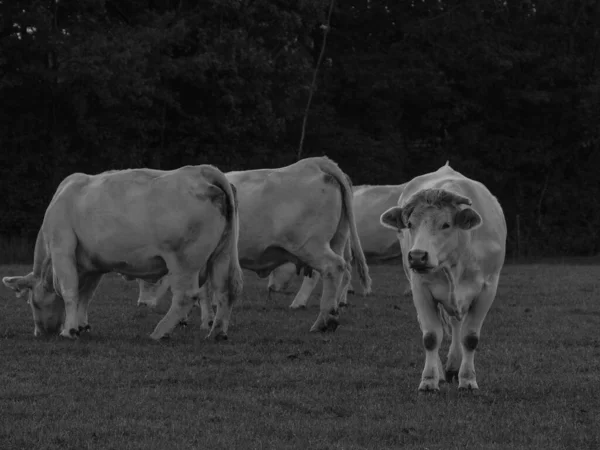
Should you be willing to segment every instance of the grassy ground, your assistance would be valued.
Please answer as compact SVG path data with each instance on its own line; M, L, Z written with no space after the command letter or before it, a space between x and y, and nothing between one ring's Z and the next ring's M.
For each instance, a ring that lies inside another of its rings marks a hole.
M474 394L458 394L456 385L443 384L440 395L416 394L424 359L419 329L411 300L398 295L406 287L400 266L371 266L376 291L371 297L350 296L351 307L341 313L341 326L334 334L308 334L317 313L318 299L314 293L307 311L288 311L293 296L280 294L267 304L264 281L248 273L243 301L235 307L228 342L204 341L204 332L193 326L178 330L168 342L154 343L148 337L161 316L136 306L136 285L108 275L103 281L90 308L91 333L72 343L58 338L34 339L30 307L0 287L0 449L213 449L356 449L360 448L451 449L600 449L600 336L600 266L569 266L555 265L506 265L496 301L486 320L475 361L480 391ZM4 266L0 275L26 273L28 266ZM448 345L445 340L442 353L444 361ZM199 324L196 310L193 324Z

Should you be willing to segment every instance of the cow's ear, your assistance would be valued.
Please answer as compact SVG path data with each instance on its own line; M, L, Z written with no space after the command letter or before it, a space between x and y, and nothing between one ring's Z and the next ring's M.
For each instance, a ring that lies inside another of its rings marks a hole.
M457 213L454 220L456 226L462 229L467 230L474 229L478 227L482 224L482 219L480 215L476 211L471 208L465 208Z
M402 218L402 207L396 206L389 209L382 214L380 218L380 222L384 227L389 228L394 230L398 230L406 228Z
M33 289L34 280L32 274L24 276L3 277L2 281L5 286L15 291L17 297L22 297L27 294L29 290Z

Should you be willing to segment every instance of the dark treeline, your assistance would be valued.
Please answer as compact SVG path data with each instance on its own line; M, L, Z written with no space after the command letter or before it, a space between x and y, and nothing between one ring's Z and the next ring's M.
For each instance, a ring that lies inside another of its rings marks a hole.
M326 48L309 117L302 157L328 154L349 174L355 184L400 184L421 173L435 170L448 160L455 169L486 184L502 203L509 225L509 256L594 255L600 253L600 0L459 0L347 0L336 2ZM50 199L61 179L74 171L97 173L105 170L144 166L169 170L185 164L212 163L224 171L288 165L297 159L302 119L322 41L329 0L42 0L0 0L0 98L2 103L0 141L0 235L34 237Z

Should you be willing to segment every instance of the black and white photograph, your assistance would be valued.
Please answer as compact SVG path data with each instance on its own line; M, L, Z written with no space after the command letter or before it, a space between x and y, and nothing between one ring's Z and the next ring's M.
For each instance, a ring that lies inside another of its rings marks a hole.
M600 0L0 0L0 450L271 450L598 450L600 439Z

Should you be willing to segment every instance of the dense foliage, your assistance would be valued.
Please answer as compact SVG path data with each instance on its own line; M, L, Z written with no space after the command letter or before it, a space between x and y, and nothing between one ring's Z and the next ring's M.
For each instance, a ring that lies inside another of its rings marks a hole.
M435 170L447 161L467 176L484 181L502 202L509 225L509 255L598 254L600 250L600 70L600 2L593 0L495 1L420 0L349 0L336 3L308 123L302 156L329 155L359 184L400 184L421 173ZM61 178L75 171L93 172L138 166L168 169L186 164L213 163L224 171L286 165L296 160L303 114L319 50L330 0L208 0L199 2L179 0L0 0L0 124L0 212L0 235L35 235L46 206Z

